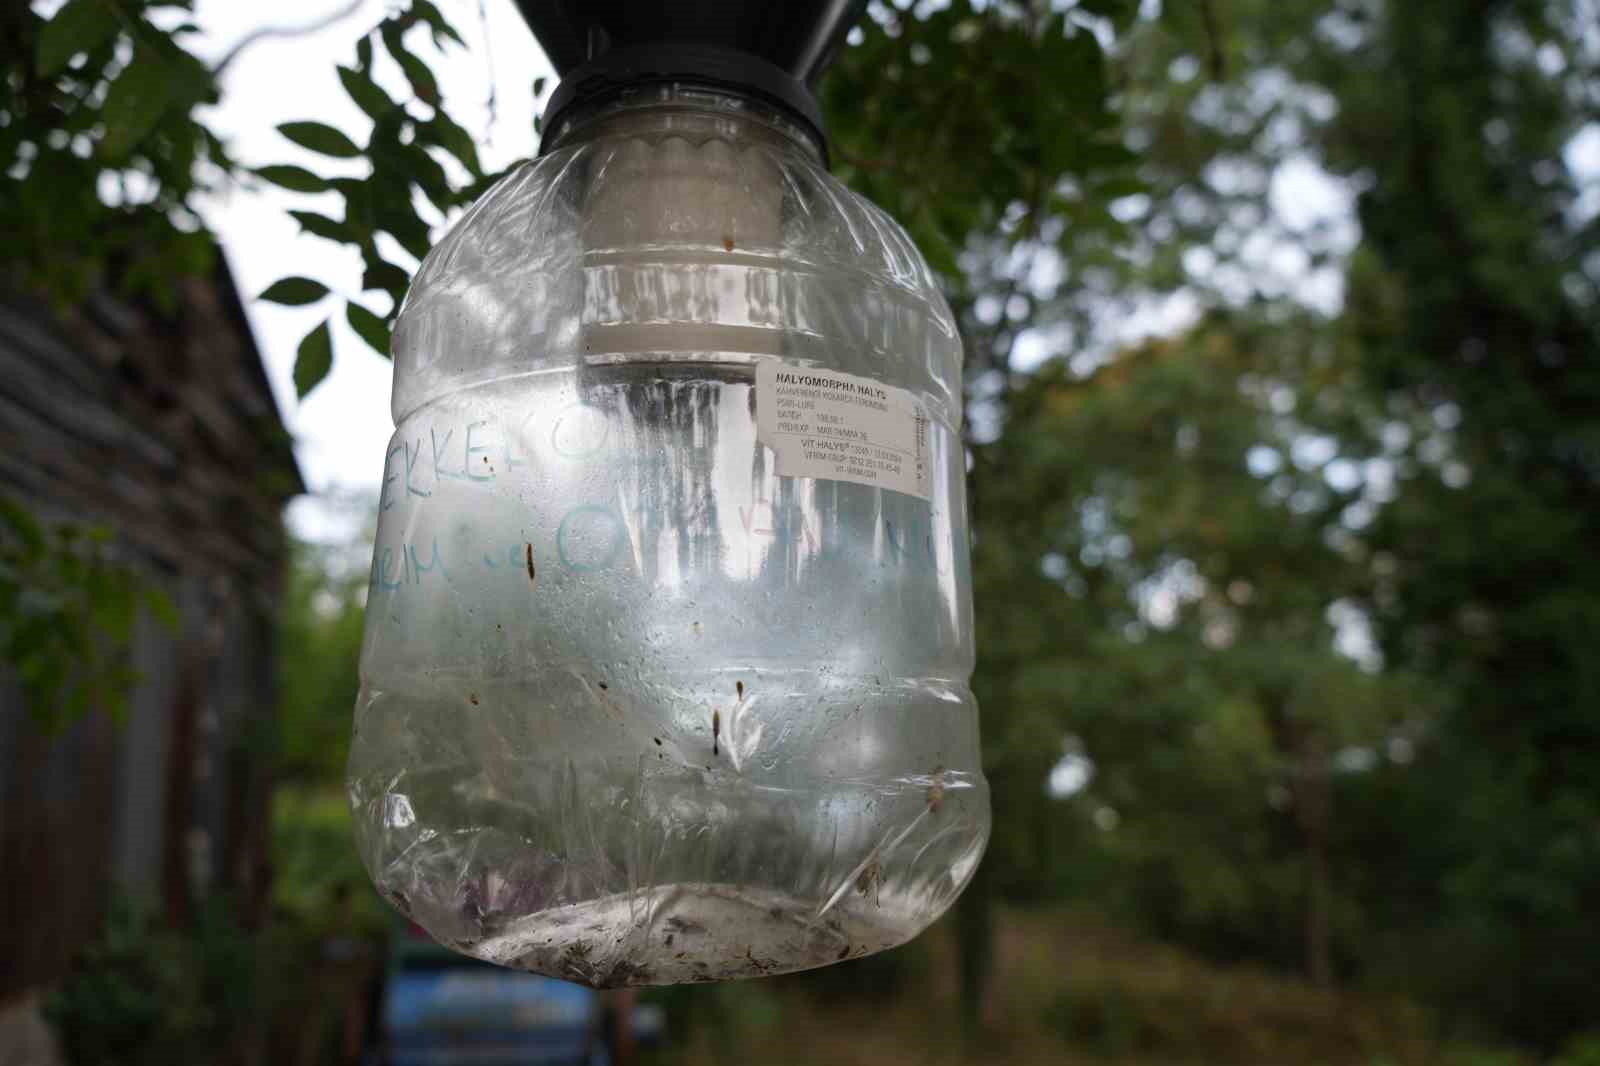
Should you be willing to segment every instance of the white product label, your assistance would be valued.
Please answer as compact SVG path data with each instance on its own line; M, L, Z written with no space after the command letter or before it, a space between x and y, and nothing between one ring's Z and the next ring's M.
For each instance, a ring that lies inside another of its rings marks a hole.
M907 390L885 385L873 379L825 370L805 369L765 360L756 365L756 416L758 440L775 451L778 475L839 480L888 489L927 500L930 496L929 420L925 406Z

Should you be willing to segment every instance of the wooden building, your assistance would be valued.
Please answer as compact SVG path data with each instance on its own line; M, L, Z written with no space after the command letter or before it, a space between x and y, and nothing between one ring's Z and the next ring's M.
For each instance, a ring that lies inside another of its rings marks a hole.
M112 890L143 897L180 919L206 894L224 890L246 910L260 905L265 885L269 733L275 697L274 619L286 560L283 506L303 487L238 294L220 254L212 276L178 280L173 312L104 292L64 315L37 300L0 294L0 490L47 522L67 521L106 528L118 557L166 592L180 613L176 627L140 617L127 654L140 675L123 725L92 712L58 737L45 736L26 714L19 688L0 663L0 1004L58 978L75 950L96 934Z

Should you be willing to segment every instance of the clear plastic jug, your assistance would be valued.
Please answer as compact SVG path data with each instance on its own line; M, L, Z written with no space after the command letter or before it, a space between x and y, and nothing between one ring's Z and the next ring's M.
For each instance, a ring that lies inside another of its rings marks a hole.
M988 792L979 765L962 443L959 335L925 262L895 222L828 175L808 135L749 100L666 86L565 122L551 152L507 177L469 211L423 262L394 331L393 436L385 462L348 783L361 854L380 893L444 944L485 960L603 987L713 980L805 969L895 946L915 936L952 903L977 865L989 832Z

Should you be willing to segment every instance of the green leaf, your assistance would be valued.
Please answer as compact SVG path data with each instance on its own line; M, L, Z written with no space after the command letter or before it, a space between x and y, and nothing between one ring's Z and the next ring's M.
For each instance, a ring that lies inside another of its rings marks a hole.
M301 226L307 232L337 243L348 243L354 235L350 227L346 224L319 213L306 211L290 211L289 213Z
M379 256L374 248L369 250L366 255L366 266L362 278L362 286L364 290L382 290L393 296L398 303L409 284L410 278L405 270Z
M463 198L454 190L442 166L426 149L414 142L403 149L409 175L428 198L443 213L464 202Z
M278 125L278 132L297 145L314 152L336 158L355 158L361 154L360 149L342 132L323 123L312 121L298 121Z
M124 158L141 142L161 118L173 100L173 92L178 85L163 62L146 49L139 49L130 63L113 82L100 112L106 131L97 148L102 157L113 160Z
M1137 15L1139 4L1130 0L1080 0L1079 8L1089 14L1101 16L1109 20L1119 28L1126 26Z
M177 632L180 622L180 616L175 601L162 589L150 587L145 590L144 601L146 608L155 620L165 629L170 632Z
M174 103L183 106L186 110L196 104L204 102L216 103L220 99L215 80L210 69L192 55L180 48L173 48L164 52L158 57L163 69L163 73L172 85L171 92Z
M373 349L386 358L390 358L390 330L381 317L356 302L352 301L347 304L347 320L352 329Z
M463 199L452 186L444 169L422 142L401 143L397 131L389 131L377 126L368 145L368 153L373 165L373 174L370 180L376 203L386 206L392 210L408 210L412 201L410 185L414 183L442 213L462 203Z
M370 71L372 59L372 43L370 33L359 40L356 47L356 68L364 72Z
M124 725L128 716L129 701L127 693L132 686L131 681L127 687L115 688L104 694L104 709L115 725Z
M381 35L387 49L401 69L417 98L431 105L436 105L441 97L431 68L404 47L401 28L393 22L386 22L381 29Z
M289 190L304 193L315 193L325 191L330 187L328 180L302 167L286 164L258 167L252 172L262 179Z
M459 34L444 17L436 5L428 0L413 0L411 7L412 13L419 17L430 27L435 46L443 49L443 40L450 40L465 47L465 43Z
M102 568L95 571L89 584L90 606L95 625L116 643L125 643L130 635L137 611L137 604L132 583L124 573L108 571Z
M35 47L35 71L43 78L59 72L78 53L91 51L117 32L119 23L112 5L106 0L69 0L54 16L41 27Z
M344 178L337 179L332 183L345 199L345 228L359 240L375 232L377 225L373 206L376 198L373 182L379 177L375 174L371 180L360 180Z
M426 256L431 247L431 240L428 226L416 213L408 202L403 209L382 210L379 215L379 227L392 235L406 251L420 260Z
M1134 176L1115 176L1097 183L1093 187L1095 193L1106 200L1113 200L1128 196L1149 193L1149 186Z
M317 302L329 294L329 289L320 282L301 276L290 276L279 280L271 285L259 295L256 299L292 306L302 306Z
M397 122L380 122L375 124L365 149L372 164L372 174L368 180L369 190L377 200L407 204L410 199L409 187L411 162L401 141L401 127Z
M43 528L31 511L7 496L0 496L0 518L15 536L21 541L27 556L36 556L45 550L45 538Z
M397 105L369 76L360 70L341 66L336 68L342 85L347 93L362 111L372 118L377 119L396 109Z
M58 735L69 725L84 716L90 709L97 692L91 681L81 681L71 689L60 712L48 729L53 734Z
M546 76L539 76L534 79L532 85L533 96L537 99L543 95L544 88L548 80Z
M443 112L439 110L430 121L419 124L417 131L420 139L444 149L462 163L474 177L481 177L483 172L473 139L467 131Z
M329 321L325 321L307 334L298 347L293 372L293 379L298 397L302 399L326 377L331 367L332 349Z

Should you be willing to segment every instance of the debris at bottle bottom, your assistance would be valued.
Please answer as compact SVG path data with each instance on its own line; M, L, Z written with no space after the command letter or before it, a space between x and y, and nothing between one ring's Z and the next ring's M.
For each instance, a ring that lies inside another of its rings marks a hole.
M453 949L500 965L555 976L597 988L705 982L772 975L817 967L896 946L916 935L921 923L896 924L886 912L880 921L840 908L821 915L778 893L700 884L664 886L551 909L516 921L499 934L478 941L449 943Z

